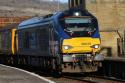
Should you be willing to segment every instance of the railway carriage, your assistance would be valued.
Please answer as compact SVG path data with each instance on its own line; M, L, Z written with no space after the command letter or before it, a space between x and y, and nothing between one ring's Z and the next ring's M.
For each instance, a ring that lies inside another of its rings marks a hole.
M17 44L16 33L16 29L18 25L18 23L14 23L16 24L11 24L4 27L5 28L0 28L0 60L2 63L6 63L10 61L9 59L12 57L14 57L15 54L16 56L17 50Z

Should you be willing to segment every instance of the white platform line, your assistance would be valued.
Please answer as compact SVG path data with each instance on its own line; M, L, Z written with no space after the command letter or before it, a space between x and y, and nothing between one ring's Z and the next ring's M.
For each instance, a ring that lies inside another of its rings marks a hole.
M29 72L25 70L13 67L4 65L2 64L0 64L1 66L6 67L13 69L18 70L25 73L29 74L33 76L38 77L38 78L50 83L57 83L55 82L50 80L45 78L45 77L40 76L34 73Z

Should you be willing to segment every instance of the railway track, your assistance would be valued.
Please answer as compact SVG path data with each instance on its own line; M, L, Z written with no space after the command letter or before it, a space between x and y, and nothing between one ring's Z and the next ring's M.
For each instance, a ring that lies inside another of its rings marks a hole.
M70 81L72 81L74 83L79 83L77 82L84 83L125 83L125 80L122 80L114 78L102 76L99 76L93 73L94 74L88 73L90 74L65 74L61 77L65 79L70 79ZM60 82L58 83L62 83L64 82ZM67 83L69 83L68 81Z
M36 72L36 70L31 72L34 72L40 75L41 76L47 77L46 78L56 82L57 83L125 83L125 80L123 80L111 77L101 76L97 75L94 73L82 73L84 74L76 73L63 73L61 77L53 77L53 75L51 73L47 72L45 72L37 70Z

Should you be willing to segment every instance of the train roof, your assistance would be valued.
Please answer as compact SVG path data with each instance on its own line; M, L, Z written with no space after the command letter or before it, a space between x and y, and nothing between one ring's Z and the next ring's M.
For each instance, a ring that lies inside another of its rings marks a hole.
M54 15L52 14L48 14L48 15L41 17L43 16L39 17L34 17L30 19L24 21L19 24L18 29L21 29L29 27L33 27L37 25L38 26L39 25L43 25L41 24L50 20L50 16L51 17Z
M33 24L41 22L41 20L44 18L40 17L34 17L30 19L24 21L19 24L18 29L22 28L21 27Z
M95 18L93 15L86 10L83 10L79 8L74 8L72 9L66 10L62 12L58 12L54 14L49 14L45 16L41 17L43 16L39 17L34 17L30 19L24 21L19 24L18 29L22 29L31 27L40 26L45 24L49 24L50 22L50 20L60 17L66 16L70 16L77 12L80 12L81 14L81 16L90 17ZM58 21L57 18L56 20Z

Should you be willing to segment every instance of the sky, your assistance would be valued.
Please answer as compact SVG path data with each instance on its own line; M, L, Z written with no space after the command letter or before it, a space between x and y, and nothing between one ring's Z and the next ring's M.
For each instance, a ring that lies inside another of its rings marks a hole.
M68 0L59 0L60 2L64 3L68 2ZM54 1L52 0L47 0L49 1ZM55 0L57 1L59 1L57 0ZM46 1L46 0L45 0L45 1Z
M67 0L59 0L59 1L64 3L69 1Z
M69 1L67 0L58 0L63 3L67 3ZM59 1L57 0L39 0L42 1Z

